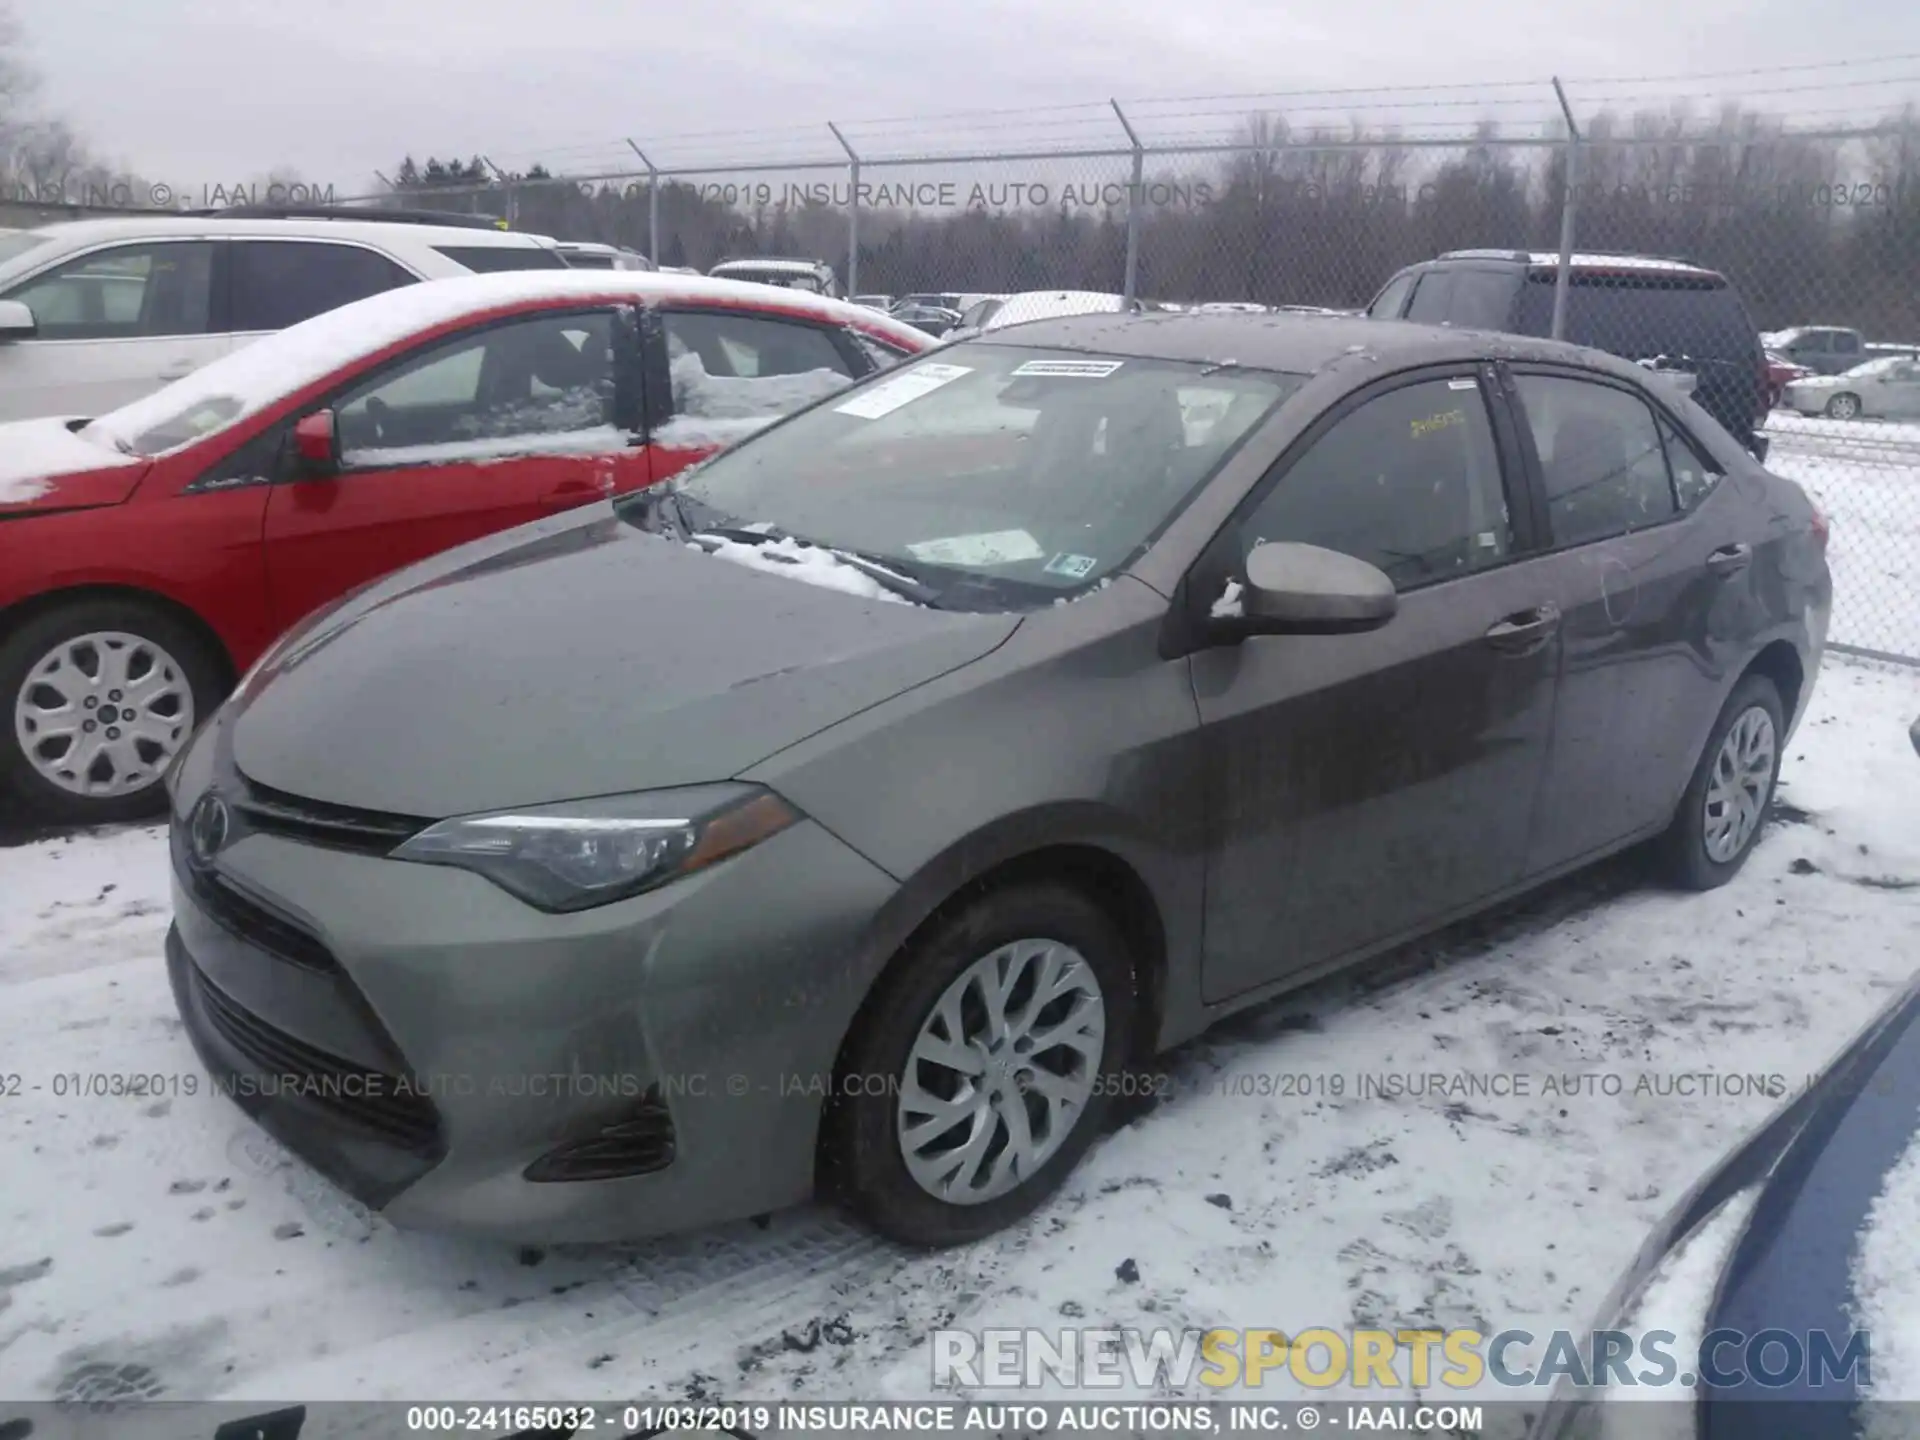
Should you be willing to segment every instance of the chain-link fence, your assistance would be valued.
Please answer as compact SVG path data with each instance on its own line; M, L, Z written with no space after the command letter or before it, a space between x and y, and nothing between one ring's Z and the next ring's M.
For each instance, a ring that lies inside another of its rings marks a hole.
M818 143L771 158L659 165L639 143L627 142L634 164L583 176L499 175L483 183L396 186L379 200L495 214L519 228L637 248L662 265L706 270L729 257L803 256L832 262L847 293L888 296L1093 289L1155 304L1366 309L1403 268L1455 251L1532 252L1535 283L1502 300L1471 282L1410 287L1392 301L1406 318L1555 333L1673 371L1725 425L1766 437L1769 466L1803 484L1831 519L1835 644L1920 663L1920 125L1911 106L1891 122L1812 130L1730 110L1704 125L1677 114L1581 120L1549 96L1546 122L1527 134L1485 121L1443 138L1360 124L1303 132L1267 113L1245 117L1228 137L1153 134L1115 103L1064 142L997 152L960 143L882 154L854 127L824 126ZM1592 263L1600 253L1664 258L1664 269Z

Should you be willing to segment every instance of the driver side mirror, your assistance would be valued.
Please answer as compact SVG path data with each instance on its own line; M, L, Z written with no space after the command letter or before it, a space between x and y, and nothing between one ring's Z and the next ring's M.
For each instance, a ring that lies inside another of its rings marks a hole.
M30 339L37 334L37 320L32 311L25 303L18 301L0 300L0 343Z
M339 471L334 411L320 410L301 417L293 427L293 446L297 475L303 479L318 479L331 477Z
M1397 612L1397 594L1390 578L1374 565L1339 552L1305 544L1272 542L1255 545L1248 556L1238 598L1240 613L1233 627L1244 634L1340 634L1382 628Z

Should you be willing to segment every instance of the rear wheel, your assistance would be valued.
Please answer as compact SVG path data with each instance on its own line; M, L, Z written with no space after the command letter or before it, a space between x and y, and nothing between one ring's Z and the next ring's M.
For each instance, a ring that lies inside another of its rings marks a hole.
M36 821L57 824L96 824L144 818L164 806L163 775L198 723L217 704L222 687L220 664L197 634L158 609L133 600L102 598L75 602L34 617L0 640L0 697L8 723L0 739L0 790Z
M1745 863L1760 834L1776 786L1786 725L1777 687L1764 676L1749 675L1736 686L1715 725L1670 828L1658 844L1660 867L1667 878L1683 888L1705 890L1727 883Z
M1030 1213L1059 1186L1100 1131L1132 1042L1135 984L1130 950L1114 923L1083 894L1045 881L990 893L944 920L910 950L885 978L858 1026L839 1078L825 1155L835 1189L867 1223L895 1240L928 1247L963 1243L997 1231Z
M1844 420L1855 418L1861 413L1861 403L1857 396L1850 393L1844 393L1833 396L1826 404L1825 411L1827 417Z

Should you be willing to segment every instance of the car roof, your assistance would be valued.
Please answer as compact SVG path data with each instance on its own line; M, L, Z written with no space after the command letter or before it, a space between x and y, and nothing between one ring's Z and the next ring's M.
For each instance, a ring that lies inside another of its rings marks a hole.
M82 244L105 240L150 238L176 232L184 236L206 235L236 238L267 238L345 236L370 233L388 241L413 240L421 244L478 247L526 248L551 244L546 238L522 232L390 221L326 218L298 219L234 218L211 215L175 215L156 212L150 215L64 221L36 227L33 233L49 238Z
M746 258L725 261L713 268L715 272L732 268L752 268L770 271L798 273L809 273L831 268L825 261L787 258Z
M1575 252L1570 257L1572 267L1577 270L1654 272L1708 278L1722 278L1718 272L1676 258L1627 253ZM1525 264L1532 268L1558 269L1559 253L1550 251L1527 251L1483 248L1449 251L1435 258L1439 261L1475 260L1498 260Z
M1309 376L1348 356L1361 356L1385 370L1484 358L1561 360L1644 379L1647 372L1601 352L1564 343L1510 334L1338 315L1187 311L1132 314L1106 312L1028 321L990 332L973 343L1076 350L1131 357L1262 369Z

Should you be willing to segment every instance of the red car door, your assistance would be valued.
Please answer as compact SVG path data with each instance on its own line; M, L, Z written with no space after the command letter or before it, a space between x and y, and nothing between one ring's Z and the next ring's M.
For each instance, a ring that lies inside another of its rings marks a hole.
M274 488L265 523L268 586L275 624L283 629L354 586L467 541L651 483L648 453L640 441L633 313L622 306L526 311L428 342L389 361L315 407L333 413L334 460L318 474L310 470Z
M649 386L653 480L663 480L785 415L846 386L875 368L875 362L844 330L795 315L720 305L701 307L688 304L658 310L661 344L653 359L666 373Z

